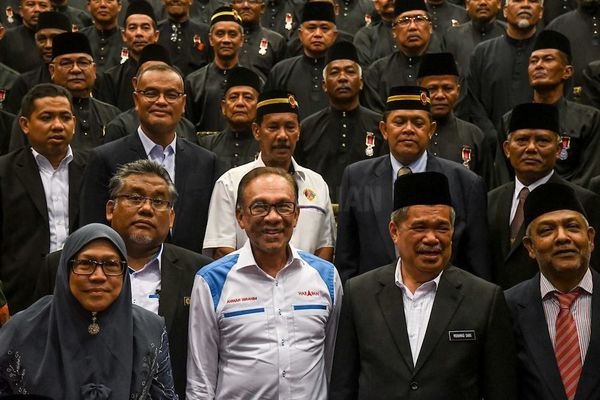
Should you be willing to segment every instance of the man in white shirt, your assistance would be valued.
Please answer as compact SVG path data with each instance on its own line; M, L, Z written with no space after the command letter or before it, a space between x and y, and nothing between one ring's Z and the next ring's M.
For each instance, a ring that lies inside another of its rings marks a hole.
M298 111L302 105L297 103L293 95L285 91L275 90L263 93L259 96L256 121L252 126L254 137L259 141L260 153L257 160L229 170L218 179L211 198L207 227L203 247L205 253L217 259L242 247L248 238L243 229L237 226L234 217L239 182L246 173L255 168L263 166L283 168L294 178L299 188L299 219L290 243L300 249L314 254L326 260L332 260L333 254L335 223L327 184L320 175L309 169L299 166L294 160L292 156L300 134L299 116Z
M76 229L78 218L78 195L85 163L80 154L72 150L70 145L75 127L71 94L64 88L51 84L40 84L31 89L23 99L19 126L28 137L30 145L0 158L0 276L11 313L19 312L33 303L33 291L38 271L45 255L49 252L61 249L68 234Z
M289 399L293 398L317 400L326 399L342 291L339 275L332 264L307 252L298 250L289 243L300 214L297 181L281 168L258 167L247 173L240 181L236 203L236 220L249 238L242 248L201 269L196 276L191 299L186 397L192 399Z
M524 224L526 232L523 242L531 258L537 261L540 273L506 292L507 301L512 318L518 356L518 377L519 399L526 400L555 398L572 400L595 399L600 397L600 389L597 384L597 372L600 361L600 338L597 333L600 328L600 297L597 289L600 284L600 276L590 268L590 259L594 244L595 230L588 223L585 211L571 186L550 182L532 190L524 204Z

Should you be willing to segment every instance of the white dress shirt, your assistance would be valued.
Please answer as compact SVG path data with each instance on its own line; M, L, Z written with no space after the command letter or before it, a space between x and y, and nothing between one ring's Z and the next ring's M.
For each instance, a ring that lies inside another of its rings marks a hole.
M548 182L554 172L553 169L549 174L528 186L526 186L522 183L521 183L517 177L515 177L515 189L513 193L512 203L511 208L509 220L509 227L512 222L515 216L519 201L518 197L521 191L524 187L528 188L530 192L542 185Z
M151 312L158 313L161 285L161 260L163 247L162 243L160 249L154 257L138 271L129 268L130 279L131 283L132 303L142 307Z
M65 241L69 233L69 171L68 167L73 158L72 148L68 145L67 154L56 169L55 169L47 158L31 148L34 158L37 164L41 180L43 185L48 213L50 240L50 253L62 249Z
M401 260L398 259L395 275L395 284L402 290L403 296L403 304L408 336L410 344L413 362L416 365L419 353L424 339L440 279L443 272L439 274L432 280L424 283L413 293L404 285L401 270Z
M290 258L286 266L273 278L256 265L249 241L242 248L202 268L196 276L191 296L186 398L191 399L299 399L326 400L342 296L342 288L338 273L332 264L306 252L299 251L290 246Z
M163 148L163 146L159 145L154 142L145 134L140 125L137 131L145 151L149 159L158 163L167 171L173 183L175 182L175 168L176 142L177 138L176 136L170 144Z

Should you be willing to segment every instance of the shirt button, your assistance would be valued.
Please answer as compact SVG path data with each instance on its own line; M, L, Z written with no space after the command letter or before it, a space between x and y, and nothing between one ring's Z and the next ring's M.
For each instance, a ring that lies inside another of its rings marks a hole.
M278 280L276 280L274 282L276 287L277 285L278 287Z
M282 313L281 309L278 309L278 313L281 317Z
M346 136L346 134L342 134L342 137L345 138Z
M345 143L344 143L342 143L342 147L344 147L345 149L346 145Z
M282 371L282 377L285 378L286 376L286 371L284 371L286 370Z
M413 390L413 391L418 389L419 387L417 382L413 381L414 382L410 382L410 389Z
M345 124L342 125L344 129L345 128L348 126Z

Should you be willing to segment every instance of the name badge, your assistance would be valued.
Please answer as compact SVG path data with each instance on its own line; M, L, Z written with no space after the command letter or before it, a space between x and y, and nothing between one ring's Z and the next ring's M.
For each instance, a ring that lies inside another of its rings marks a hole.
M457 330L455 331L449 331L448 333L449 337L449 341L475 341L476 339L476 335L475 330Z

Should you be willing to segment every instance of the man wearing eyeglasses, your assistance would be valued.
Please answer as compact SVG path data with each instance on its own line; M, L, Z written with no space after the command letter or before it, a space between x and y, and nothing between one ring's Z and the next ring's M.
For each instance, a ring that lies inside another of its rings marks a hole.
M216 155L176 135L176 129L182 117L187 97L183 92L183 79L177 70L170 66L160 63L144 69L138 74L134 100L140 123L137 131L99 147L92 152L89 162L90 167L86 169L84 183L81 194L82 203L81 214L82 225L93 222L106 222L105 206L110 196L106 189L109 181L119 166L140 159L148 159L158 162L167 170L180 195L180 200L174 205L174 210L178 217L171 232L171 242L177 245L197 252L201 251L207 220L209 202L215 179Z
M428 10L424 0L406 0L404 1L396 1L395 5L392 31L398 50L389 55L374 62L365 72L364 77L365 105L375 111L383 112L385 108L385 103L391 87L416 85L418 72L422 56L426 53L441 52L441 43L437 36L433 33L431 20L428 14Z
M186 393L188 399L229 399L240 398L326 400L342 294L340 279L334 266L330 263L294 247L290 242L295 227L305 210L300 210L298 197L303 195L295 179L285 169L262 166L251 170L242 177L237 188L235 218L249 239L241 249L201 269L196 276L191 299L188 359L187 366L188 377Z

